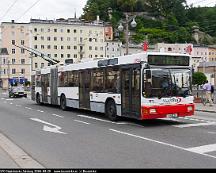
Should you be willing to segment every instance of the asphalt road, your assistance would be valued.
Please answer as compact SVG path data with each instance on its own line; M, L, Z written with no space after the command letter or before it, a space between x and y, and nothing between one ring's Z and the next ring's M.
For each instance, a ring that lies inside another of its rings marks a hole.
M195 116L186 118L159 120L154 120L141 122L127 119L122 119L117 122L111 122L102 114L75 110L63 111L56 107L45 105L38 105L28 98L8 98L7 95L0 94L0 133L6 136L13 143L20 148L39 164L46 168L216 168L216 115L213 113L208 113L196 112Z

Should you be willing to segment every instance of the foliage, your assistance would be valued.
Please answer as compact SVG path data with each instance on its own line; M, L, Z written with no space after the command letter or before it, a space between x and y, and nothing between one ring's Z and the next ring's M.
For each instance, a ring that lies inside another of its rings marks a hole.
M200 72L194 72L192 78L193 85L198 85L196 86L204 84L207 79L207 78L204 73Z
M186 4L186 0L88 0L83 10L84 12L82 18L89 20L95 20L97 15L99 15L101 19L107 22L111 22L114 28L117 28L119 20L124 18L124 12L144 12L148 15L143 15L135 18L138 24L136 28L136 32L133 37L134 41L138 43L143 42L147 34L148 36L149 42L154 43L159 42L176 43L174 42L182 43L189 42L193 42L192 34L193 26L198 26L202 32L208 34L214 38L209 41L208 37L204 38L201 43L203 44L216 43L216 7L196 7L190 6L190 7ZM112 8L112 17L111 21L109 20L108 11L109 6Z

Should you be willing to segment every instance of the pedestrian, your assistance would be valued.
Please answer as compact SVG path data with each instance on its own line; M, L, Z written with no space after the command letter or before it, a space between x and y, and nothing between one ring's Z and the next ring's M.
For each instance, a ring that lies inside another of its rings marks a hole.
M213 106L212 98L211 91L211 84L206 80L205 84L203 85L203 89L205 92L206 98L209 102L211 107L212 106Z
M211 97L214 104L214 85L211 85Z

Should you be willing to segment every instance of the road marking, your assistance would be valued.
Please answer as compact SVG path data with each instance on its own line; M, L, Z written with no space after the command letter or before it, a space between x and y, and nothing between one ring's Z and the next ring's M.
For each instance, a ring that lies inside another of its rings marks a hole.
M209 145L205 145L197 147L189 148L186 150L200 154L202 154L216 151L216 144L211 144Z
M127 122L114 122L107 120L102 119L89 116L83 115L78 115L76 116L81 117L91 119L98 121L109 123L120 125L130 125L142 127L144 126L133 123Z
M195 151L195 149L193 151L193 148L185 148L181 147L171 144L163 142L148 138L144 137L129 133L121 131L120 131L113 129L109 129L110 131L121 134L126 135L132 137L133 137L144 140L151 142L152 142L166 146L182 150L187 151L198 154L203 156L210 157L216 159L216 156L211 155ZM210 146L212 146L214 147L214 151L215 150L215 146L213 146L214 145L216 145L216 144L214 144ZM210 150L209 148L208 152ZM198 147L194 147L196 148Z
M36 168L40 169L44 168L43 166L31 157L20 148L7 138L7 137L0 133L0 146L3 150L7 152L8 154L15 162L20 168Z
M212 131L208 132L210 134L216 134L216 132L210 132Z
M74 121L85 124L90 124L90 123L83 121L78 120L74 120Z
M17 107L21 107L21 105L16 105Z
M174 127L181 128L195 127L201 126L205 126L214 125L216 124L216 122L206 122L208 123L203 123L189 124L177 125L173 125Z
M45 111L39 110L36 111L43 113Z
M51 115L58 117L63 118L65 117L60 115L54 114Z
M15 99L5 99L8 101L13 101Z
M28 107L24 107L27 109L32 110L32 108Z
M98 118L88 116L84 115L78 115L76 116L81 117L95 120L105 122L116 124L118 123L114 122L111 121Z
M58 126L45 121L41 120L37 118L30 118L31 120L42 123L43 124L47 124L43 126L43 130L49 132L57 133L64 134L68 134L59 130L63 129L62 128ZM48 125L50 126L45 126ZM48 127L51 126L53 127Z
M12 105L14 103L9 103Z

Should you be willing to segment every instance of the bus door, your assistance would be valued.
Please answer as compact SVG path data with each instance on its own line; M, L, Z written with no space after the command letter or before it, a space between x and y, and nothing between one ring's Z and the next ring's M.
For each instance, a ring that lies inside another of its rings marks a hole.
M48 75L50 74L42 74L41 77L41 84L42 98L42 102L44 103L48 103L48 91L49 83L49 79Z
M141 88L140 79L140 69L141 69L140 65L133 65L131 66L123 67L121 71L121 84L122 98L121 96L122 102L122 115L128 117L132 117L138 119L139 119L140 115L141 105L140 86Z
M90 91L91 75L91 71L89 70L84 70L79 73L79 104L80 108L90 109Z
M56 105L58 105L58 93L57 86L57 82L56 82L58 78L58 70L56 67L55 69L51 69L50 84L51 82L50 88L51 104Z
M33 75L31 77L32 86L31 84L31 99L35 101L35 90L36 83L35 79L36 81L36 77L37 76Z

